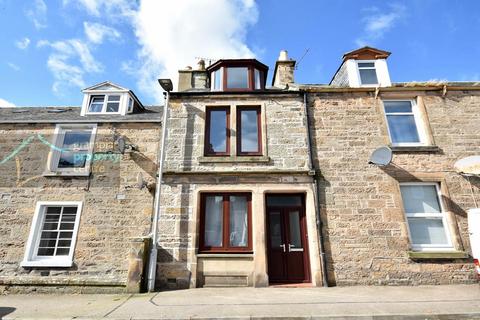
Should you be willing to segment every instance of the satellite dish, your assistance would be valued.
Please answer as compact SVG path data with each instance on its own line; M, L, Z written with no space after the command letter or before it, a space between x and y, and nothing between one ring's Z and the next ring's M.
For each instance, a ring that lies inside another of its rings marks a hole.
M386 146L375 149L371 155L369 160L369 164L372 164L380 166L386 166L390 164L392 160L392 150L388 147L387 148Z
M126 148L126 144L125 139L121 136L117 139L116 143L117 141L117 147L118 151L122 154L124 154Z
M476 175L480 175L480 155L476 155L478 156L471 156L463 158L454 163L454 168L457 172L461 174Z

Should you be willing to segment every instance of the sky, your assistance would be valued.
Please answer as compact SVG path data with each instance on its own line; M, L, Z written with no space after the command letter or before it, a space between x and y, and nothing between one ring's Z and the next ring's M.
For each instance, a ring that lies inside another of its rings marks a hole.
M397 1L369 0L175 0L0 0L0 107L29 106L55 106L80 105L82 100L81 89L108 80L133 90L145 105L162 104L163 98L156 79L168 77L177 82L177 70L189 65L195 67L198 56L209 59L230 58L256 58L270 67L268 84L280 49L288 50L289 56L299 61L294 80L299 83L328 83L340 64L344 53L366 45L393 52L387 61L392 82L439 80L460 81L480 81L480 0L423 0Z

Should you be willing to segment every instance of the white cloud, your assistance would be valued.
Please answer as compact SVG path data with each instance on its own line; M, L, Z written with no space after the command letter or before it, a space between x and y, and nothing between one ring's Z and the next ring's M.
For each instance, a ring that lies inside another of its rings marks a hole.
M138 61L140 65L137 72L139 88L145 93L155 97L159 102L161 98L161 90L155 80L159 77L169 77L176 83L178 79L177 70L195 62L195 57L220 58L234 58L255 57L254 53L246 44L245 38L248 27L256 23L258 16L257 6L253 0L212 0L163 2L152 0L143 0L138 11L134 17L134 28L140 47L138 54Z
M209 0L175 1L141 0L137 1L121 0L102 1L98 0L80 0L76 2L69 0L63 0L64 6L71 3L82 6L90 15L101 17L104 23L127 23L131 24L137 38L138 48L134 59L122 63L121 69L137 79L137 86L142 92L158 101L162 101L161 90L156 80L160 77L169 77L176 83L178 79L178 70L186 66L195 64L195 57L204 57L216 59L223 58L236 58L255 57L253 51L246 43L246 35L248 28L258 21L258 11L255 0ZM93 43L100 42L103 37L107 37L107 33L100 36L87 30L89 26L85 26L86 35ZM106 29L112 27L105 25Z
M385 33L392 29L398 21L405 17L406 10L406 6L399 4L391 4L388 12L381 12L377 7L370 8L366 10L369 14L362 19L364 26L364 34L360 37L355 40L356 46L363 46L371 44L383 38Z
M20 69L21 68L17 65L11 62L7 62L7 65L12 69L15 71L19 71Z
M23 50L27 49L30 43L30 39L26 37L22 39L15 42L16 47L22 50Z
M26 15L33 23L36 29L41 29L46 27L47 25L47 6L43 0L34 0L33 3L30 8L26 11Z
M11 108L18 107L15 104L1 98L0 99L0 108Z
M84 22L84 30L87 37L91 42L97 44L101 44L105 38L110 40L114 40L120 38L121 34L116 29L97 23Z
M81 88L86 86L83 77L85 73L95 73L102 72L104 68L102 64L95 60L87 44L78 39L68 39L70 40L51 42L44 40L40 40L36 46L43 47L47 46L52 48L52 52L48 58L47 65L53 75L55 80L52 86L53 91L58 94L62 94L62 90L72 86ZM76 62L80 60L80 65Z

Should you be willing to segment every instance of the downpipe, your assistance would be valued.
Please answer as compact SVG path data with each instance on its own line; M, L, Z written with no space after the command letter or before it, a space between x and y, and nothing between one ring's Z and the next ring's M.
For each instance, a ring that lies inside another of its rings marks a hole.
M307 125L307 139L309 158L309 169L313 174L315 193L314 197L316 216L316 223L319 240L319 251L322 274L322 283L324 287L328 287L328 280L326 260L324 240L323 231L323 226L321 218L320 201L320 196L321 192L320 189L320 171L314 163L314 158L313 153L314 153L310 128L310 122L311 116L310 116L307 104L307 94L305 91L303 94L303 102L304 106Z

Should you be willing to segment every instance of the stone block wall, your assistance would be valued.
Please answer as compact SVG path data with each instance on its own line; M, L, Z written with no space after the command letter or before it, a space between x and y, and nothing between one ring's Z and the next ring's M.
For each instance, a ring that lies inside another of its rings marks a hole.
M328 260L328 274L331 284L344 285L406 285L468 283L476 281L471 259L460 259L412 261L408 255L410 248L407 228L398 182L433 181L441 182L444 203L448 211L450 227L453 233L456 250L469 252L466 210L474 206L469 181L452 171L454 162L460 158L480 153L480 95L476 92L451 91L443 98L439 92L414 91L410 92L396 93L381 93L377 99L373 93L319 93L310 95L308 105L312 117L311 121L316 161L321 171L321 211L326 239L326 252ZM368 164L369 157L376 148L390 144L381 99L421 99L425 108L427 123L437 149L414 152L406 150L394 152L393 165L382 168ZM472 178L475 196L480 200L480 179Z
M2 289L10 292L39 291L54 291L61 287L62 292L100 292L123 291L126 283L131 243L132 239L146 236L150 233L153 198L153 194L145 187L140 190L137 186L140 174L146 182L153 183L155 179L157 150L159 143L159 124L145 124L126 123L122 124L98 124L92 169L92 175L88 177L46 177L42 175L46 167L49 150L49 146L39 140L39 134L50 142L55 128L54 124L1 125L0 130L0 160L5 159L24 141L32 141L28 145L10 158L0 164L1 183L0 189L0 285ZM24 268L19 265L23 259L26 245L37 201L82 201L83 205L74 256L74 265L70 268ZM138 151L122 154L118 153L113 145L114 133L126 137L127 143L136 144Z

